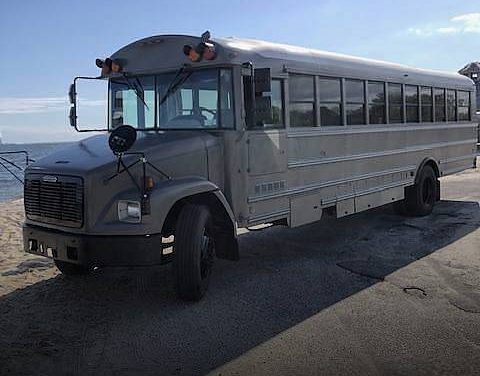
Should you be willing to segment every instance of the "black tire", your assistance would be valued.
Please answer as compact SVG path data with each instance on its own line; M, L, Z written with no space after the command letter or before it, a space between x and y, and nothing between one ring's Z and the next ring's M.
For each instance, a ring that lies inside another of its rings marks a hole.
M422 168L419 178L415 185L406 189L404 202L405 214L413 216L425 216L431 214L433 208L438 196L438 189L439 185L434 171L432 167L427 165Z
M208 288L214 257L214 243L210 221L210 211L204 206L188 204L181 209L178 217L175 230L174 253L174 263L173 263L177 294L181 299L191 301L198 301L203 297Z
M62 274L69 276L73 276L84 275L88 274L91 271L88 267L81 265L71 263L58 260L54 260L54 262L56 266Z

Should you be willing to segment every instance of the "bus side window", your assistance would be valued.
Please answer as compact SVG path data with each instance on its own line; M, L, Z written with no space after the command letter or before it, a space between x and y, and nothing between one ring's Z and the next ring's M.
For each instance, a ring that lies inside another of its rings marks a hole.
M458 120L461 121L469 121L470 119L470 92L464 91L458 91L457 93L458 109Z
M281 128L285 127L283 119L283 84L282 80L278 79L271 79L271 90L270 94L266 93L262 95L269 95L271 99L272 107L272 117L270 121L264 124L264 128Z
M456 91L454 90L448 90L446 91L447 95L447 121L456 121L457 104L456 97Z
M321 77L319 80L319 94L318 92L320 109L320 126L339 126L343 125L342 114L341 84L340 78L325 78Z
M434 91L435 114L435 122L444 122L446 121L445 100L445 89L439 88L435 88Z
M389 83L388 86L389 111L389 123L403 123L403 105L402 84L397 84Z
M315 124L315 109L314 76L294 74L289 75L289 99L290 127L313 127Z
M419 122L419 106L418 87L413 85L405 85L405 89L406 111L406 122Z
M421 116L422 122L432 122L433 120L433 105L432 92L432 88L428 87L421 87Z
M346 112L347 120L347 124L349 125L366 124L365 119L365 98L364 81L358 80L345 80Z
M219 105L221 125L223 128L231 129L234 128L234 122L233 99L233 92L232 73L230 69L220 69L220 107Z
M369 81L368 83L369 121L370 124L382 124L386 123L385 110L385 84L382 82L377 82Z

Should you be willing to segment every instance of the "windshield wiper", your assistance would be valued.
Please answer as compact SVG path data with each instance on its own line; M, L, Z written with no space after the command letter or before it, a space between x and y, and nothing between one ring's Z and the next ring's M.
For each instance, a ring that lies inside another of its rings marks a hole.
M140 90L136 83L134 84L129 80L128 76L124 73L123 76L125 79L130 89L136 94L137 98L139 98L147 109L148 111L149 109L149 108L145 101L144 96L144 91L140 81L137 76L136 79L137 82L140 87Z
M166 91L160 100L159 105L162 105L170 95L174 93L178 88L180 86L192 75L193 71L188 72L182 77L181 78L182 73L184 73L185 68L182 66L177 72L175 76L170 83Z

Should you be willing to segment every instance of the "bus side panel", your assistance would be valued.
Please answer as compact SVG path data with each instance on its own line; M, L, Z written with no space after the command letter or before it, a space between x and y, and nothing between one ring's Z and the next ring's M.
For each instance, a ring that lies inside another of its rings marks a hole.
M322 209L329 207L336 207L338 217L351 214L393 202L404 198L404 188L414 184L419 165L427 158L432 159L438 164L440 176L473 167L475 155L475 125L471 123L433 123L431 124L408 124L353 127L345 127L333 129L319 128L307 128L289 129L286 136L288 158L286 172L279 168L275 163L283 163L283 146L272 141L274 146L270 148L260 145L254 159L249 159L249 167L263 159L253 170L249 177L248 201L250 213L255 213L249 222L256 223L268 219L268 212L275 220L285 215L292 227L320 219ZM273 169L271 174L266 173L265 166ZM284 200L278 201L279 197L288 199L288 207ZM269 153L261 153L262 149ZM275 159L274 164L269 158Z

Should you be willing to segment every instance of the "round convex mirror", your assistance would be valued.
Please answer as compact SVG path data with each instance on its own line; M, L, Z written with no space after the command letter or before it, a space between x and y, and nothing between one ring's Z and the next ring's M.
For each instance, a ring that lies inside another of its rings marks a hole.
M129 125L121 125L113 130L110 135L109 140L109 146L112 151L116 154L123 153L127 151L132 147L136 140L137 134L135 128Z

